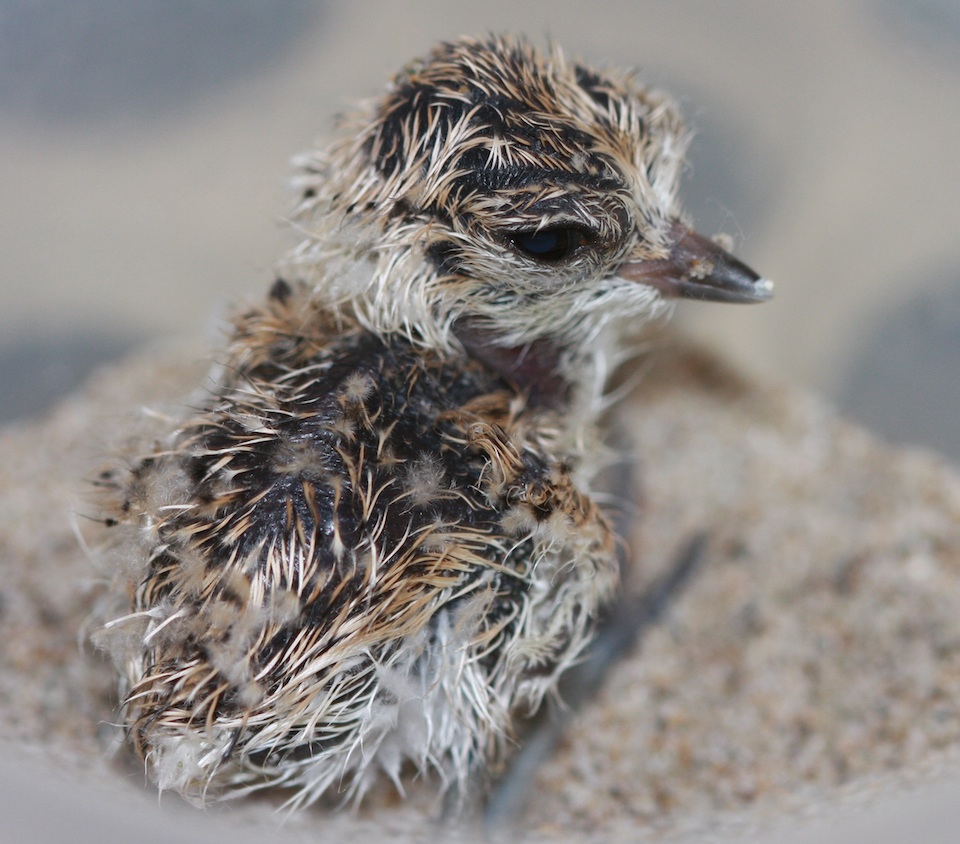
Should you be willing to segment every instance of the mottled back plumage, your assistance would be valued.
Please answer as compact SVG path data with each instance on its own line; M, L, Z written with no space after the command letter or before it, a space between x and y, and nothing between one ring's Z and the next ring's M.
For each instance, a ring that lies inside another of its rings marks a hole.
M442 784L464 786L470 774L502 756L514 711L535 708L588 643L597 613L614 592L617 578L614 536L588 491L600 450L596 425L607 367L627 326L660 313L666 295L692 295L741 301L766 299L770 286L678 222L675 196L684 135L670 104L621 77L607 76L515 40L493 39L446 44L401 73L387 92L345 123L341 140L302 159L296 223L304 242L287 258L266 302L239 315L204 403L133 466L103 475L110 513L128 557L121 580L132 609L105 626L124 681L124 713L130 736L162 787L201 797L210 787L240 790L278 784L295 788L293 803L309 802L328 792L360 795L380 771L400 783L405 766L438 773Z

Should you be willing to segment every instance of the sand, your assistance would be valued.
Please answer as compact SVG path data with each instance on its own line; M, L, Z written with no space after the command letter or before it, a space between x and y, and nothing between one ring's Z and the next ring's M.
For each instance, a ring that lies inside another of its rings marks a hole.
M960 480L938 457L916 451L895 450L837 417L827 404L799 390L751 381L719 361L669 335L642 365L643 378L617 411L616 425L628 434L640 493L632 519L636 563L626 579L635 592L667 568L689 537L706 530L708 542L700 570L658 623L611 673L595 699L576 715L555 753L537 774L518 830L531 840L657 840L710 833L774 835L806 830L813 815L832 830L848 804L862 805L863 823L919 785L929 790L955 778L960 720ZM52 841L68 830L81 840L112 842L136 831L143 839L326 840L361 834L415 841L436 835L434 783L411 783L405 802L387 785L357 814L315 808L282 823L269 799L250 800L200 812L167 795L160 804L134 761L117 745L115 679L106 661L85 639L108 572L97 548L103 542L88 484L101 462L146 424L142 408L168 413L203 381L205 351L182 344L109 366L39 423L6 427L0 436L0 735L4 800L16 811L18 841Z

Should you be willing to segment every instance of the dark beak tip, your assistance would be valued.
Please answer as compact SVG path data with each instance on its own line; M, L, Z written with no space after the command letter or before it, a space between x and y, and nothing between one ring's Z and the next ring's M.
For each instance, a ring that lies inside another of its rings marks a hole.
M758 278L753 285L753 297L750 301L765 302L774 298L775 289L775 285L772 280L764 278Z
M774 283L770 280L758 276L748 281L729 282L716 287L710 288L718 294L721 301L726 301L734 303L760 303L770 301L774 295Z

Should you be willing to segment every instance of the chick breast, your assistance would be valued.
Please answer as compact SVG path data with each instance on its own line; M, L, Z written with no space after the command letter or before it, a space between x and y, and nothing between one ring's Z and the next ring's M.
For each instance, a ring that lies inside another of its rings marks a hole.
M265 306L242 315L219 382L205 405L165 444L134 467L127 482L117 484L116 518L142 534L134 613L146 622L142 642L126 657L127 715L139 751L153 759L161 786L199 794L210 780L233 785L283 782L301 787L301 799L313 799L336 781L360 791L378 767L396 777L405 758L455 780L498 751L513 707L536 703L582 648L598 607L614 590L616 566L612 535L605 519L571 479L578 459L558 449L561 421L553 410L532 407L518 390L475 359L451 360L399 338L381 338L352 325L302 314L310 311L307 289L280 285Z

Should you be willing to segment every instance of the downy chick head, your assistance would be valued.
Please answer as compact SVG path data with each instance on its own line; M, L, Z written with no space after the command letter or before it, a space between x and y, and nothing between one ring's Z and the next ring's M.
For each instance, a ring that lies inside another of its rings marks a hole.
M588 352L592 342L607 323L636 324L663 311L665 300L678 296L729 301L758 301L768 298L773 287L710 241L691 232L681 220L676 193L688 136L669 100L636 84L629 76L601 73L565 59L558 49L543 55L524 41L493 37L444 44L397 75L387 93L345 123L344 137L328 150L302 159L301 201L295 220L307 237L290 257L287 270L314 285L320 297L350 308L369 328L382 333L402 331L414 341L441 348L475 347L528 348L537 342L556 349L556 362Z

